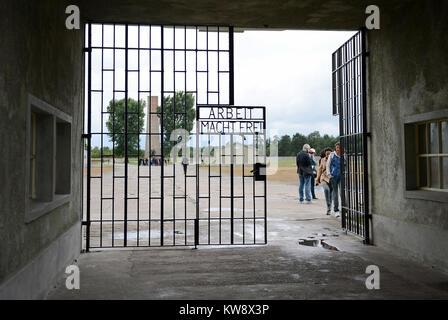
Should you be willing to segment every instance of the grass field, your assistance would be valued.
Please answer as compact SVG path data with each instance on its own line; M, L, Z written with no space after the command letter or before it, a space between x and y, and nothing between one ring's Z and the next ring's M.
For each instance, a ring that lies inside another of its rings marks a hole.
M280 182L285 183L297 183L298 179L297 172L297 167L278 167L276 173L272 175L268 175L268 181ZM238 166L234 167L234 176L242 176L242 167ZM250 171L253 169L252 166L245 166L245 175L251 175ZM222 167L222 173L226 174L230 174L230 167ZM219 172L219 167L211 167L211 170L215 172Z
M298 179L297 174L297 169L295 165L295 161L282 160L278 162L278 167L276 172L272 175L268 175L268 181L278 182L291 184L293 183L297 183ZM99 160L96 164L93 160L91 171L91 176L98 176L101 174L101 170ZM103 163L103 173L106 173L112 171L112 162L108 163ZM242 166L234 166L234 172L235 176L242 176ZM230 174L230 166L223 166L221 170L223 174ZM250 175L253 173L249 172L254 168L250 165L245 167L245 175ZM130 159L129 164L132 165L137 165L137 159ZM219 166L212 166L211 169L214 172L219 172ZM205 170L209 167L205 164L200 166ZM84 168L84 173L86 176L86 168Z

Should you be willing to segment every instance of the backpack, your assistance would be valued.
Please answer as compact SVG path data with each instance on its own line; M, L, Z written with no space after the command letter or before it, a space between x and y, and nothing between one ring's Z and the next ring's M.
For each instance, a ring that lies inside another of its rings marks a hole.
M338 180L341 176L340 167L340 157L339 157L334 153L332 156L332 157L330 165L330 172L331 176L337 178Z

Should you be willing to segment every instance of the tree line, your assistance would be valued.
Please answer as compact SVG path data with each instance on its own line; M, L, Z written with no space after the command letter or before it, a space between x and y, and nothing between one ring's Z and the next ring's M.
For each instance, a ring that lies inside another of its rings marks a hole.
M165 156L169 156L170 150L178 141L170 141L171 133L177 128L185 128L189 133L192 129L195 118L194 99L194 95L181 91L177 91L174 97L170 96L164 96L164 130L162 138ZM322 137L319 131L315 131L307 135L296 133L292 136L284 135L280 137L275 136L271 139L267 139L266 144L267 155L270 155L270 146L273 141L278 142L278 156L295 156L302 148L305 143L307 143L316 150L318 156L323 149L328 147L333 148L339 138L325 134ZM128 155L135 157L139 153L139 157L144 156L144 150L139 150L139 136L144 130L145 111L146 104L144 100L137 101L129 97L127 106L129 114L127 123L128 133L127 137ZM125 143L125 99L120 100L111 100L107 108L110 115L106 123L109 134L108 135L114 144L114 156L123 156ZM100 156L100 150L93 148L92 153L93 157ZM106 147L103 150L103 156L113 152ZM162 113L159 105L157 109L159 118Z
M125 143L127 141L128 155L132 157L136 157L139 149L139 143L143 136L140 136L144 131L145 112L146 102L143 100L138 101L128 97L127 109L128 113L127 125L125 122L125 111L126 99L112 100L108 103L107 111L110 116L106 122L106 126L109 132L108 136L113 141L114 147L114 155L120 157L124 156L125 152ZM163 119L164 123L162 140L164 149L164 156L168 157L173 146L180 141L181 137L176 141L170 141L171 133L177 128L184 128L190 133L193 127L195 118L195 111L194 106L195 102L194 97L191 93L186 93L182 91L177 91L174 96L164 96L164 106ZM158 117L161 118L161 107L157 106ZM138 157L144 157L144 150L140 150ZM124 135L126 124L128 134ZM156 128L153 132L157 132Z
M287 135L284 135L280 137L275 136L271 139L267 139L267 151L270 155L270 145L272 141L278 143L278 156L296 156L298 152L302 149L303 145L307 143L316 150L316 154L320 155L321 151L328 147L334 148L335 143L339 141L339 137L335 137L327 134L321 135L319 131L314 131L308 135L304 135L300 133L297 133L291 136Z

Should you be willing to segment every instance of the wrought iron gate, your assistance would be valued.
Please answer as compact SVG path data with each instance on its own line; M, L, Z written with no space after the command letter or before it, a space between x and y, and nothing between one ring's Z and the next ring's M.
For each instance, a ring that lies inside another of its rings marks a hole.
M201 137L191 124L195 106L201 104L233 105L233 27L223 26L182 26L118 24L101 24L87 23L86 28L85 60L86 68L86 105L84 118L85 157L83 187L83 232L86 250L94 248L171 246L192 246L207 244L266 243L266 194L254 196L252 218L247 217L243 207L243 217L236 216L234 204L239 196L221 194L222 181L229 177L234 178L234 174L223 175L219 165L219 174L214 174L213 163L199 163L199 149L204 149L199 142ZM170 157L172 147L180 141L173 133L178 129L183 129L190 132L188 152L196 160L190 161L177 161L177 155ZM219 206L213 208L212 181L219 179ZM248 220L253 218L253 226L263 225L254 232L251 241L245 228ZM230 217L224 217L223 212L229 208L221 205L228 195ZM203 193L204 174L208 174L208 192ZM256 208L263 208L264 215L255 216ZM235 229L240 225L235 221L242 221L243 231ZM243 170L243 179L249 180L249 175ZM261 240L255 236L261 234L258 229L263 230ZM263 204L256 207L259 198ZM234 187L233 179L228 186Z
M199 239L199 244L267 244L267 196L266 165L266 126L265 107L222 105L212 105L197 105L197 131L202 139L196 139L197 146L196 150L200 151L200 145L204 145L205 150L200 157L198 168L203 166L204 170L198 170L197 199L200 221L206 230Z
M341 164L341 191L342 213L342 227L346 230L362 237L365 243L370 243L369 230L369 206L367 137L368 139L367 122L366 83L366 39L365 30L361 30L350 39L335 52L332 57L333 99L333 115L339 115L340 137L342 159Z

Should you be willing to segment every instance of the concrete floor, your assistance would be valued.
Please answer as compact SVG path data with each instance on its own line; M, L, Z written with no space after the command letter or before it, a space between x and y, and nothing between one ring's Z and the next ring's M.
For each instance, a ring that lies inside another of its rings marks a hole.
M448 275L431 267L410 261L391 252L374 246L366 246L356 237L344 234L340 228L340 219L325 215L323 194L318 190L319 200L311 205L297 204L297 185L269 183L268 216L268 246L252 246L220 247L201 246L197 249L185 248L158 248L131 250L118 249L97 251L81 255L78 262L80 269L80 290L66 290L64 278L49 295L48 299L448 299ZM367 276L365 272L367 265L377 265L380 270L380 290L367 290L365 284ZM311 247L298 244L299 239L325 239L328 244L336 247L339 251L330 250L320 247Z

